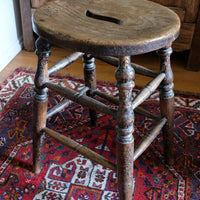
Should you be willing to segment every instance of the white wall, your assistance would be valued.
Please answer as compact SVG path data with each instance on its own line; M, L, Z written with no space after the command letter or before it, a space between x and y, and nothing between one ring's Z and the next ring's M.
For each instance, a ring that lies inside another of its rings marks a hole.
M22 39L21 22L19 0L0 0L0 71L21 51L22 47Z

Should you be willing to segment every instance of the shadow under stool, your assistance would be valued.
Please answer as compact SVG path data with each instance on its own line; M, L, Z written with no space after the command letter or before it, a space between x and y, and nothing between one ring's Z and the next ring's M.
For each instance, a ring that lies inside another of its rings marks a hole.
M117 171L119 195L121 200L128 200L133 199L133 183L134 177L133 172L134 162L146 149L162 130L163 135L165 160L167 164L173 165L173 144L174 110L173 75L170 63L170 55L172 52L171 44L178 37L180 26L180 22L178 16L171 10L155 3L145 0L86 0L82 1L78 0L54 0L36 10L33 16L33 21L34 31L39 37L36 43L36 53L38 57L38 64L35 76L35 88L36 94L34 98L33 110L33 164L35 173L39 173L41 168L42 152L44 133L48 134L63 144L64 144L88 158L104 166ZM63 108L68 105L71 100L89 108L91 123L94 127L97 122L97 112L101 112L112 116L117 120L116 133L116 165L100 155L68 138L46 127L46 119ZM54 73L64 68L83 56L83 61L85 88L79 92L54 84L49 81L49 76ZM115 74L116 80L116 84L119 94L118 98L110 96L101 92L96 89L96 79L94 57L117 67ZM157 120L155 127L142 139L137 148L134 148L134 111ZM131 56L147 53L153 51L157 51L160 58L160 70L158 73L144 67L131 62ZM147 99L159 86L160 92L160 104L161 116L156 116L149 112L142 109L139 105ZM51 44L49 43L73 50L75 53L64 58L48 69L48 58L51 54L50 50ZM153 78L135 97L132 94L135 73ZM61 103L57 105L51 110L47 112L47 103L48 101L47 94L49 88L66 98ZM97 95L117 105L115 109L95 99Z

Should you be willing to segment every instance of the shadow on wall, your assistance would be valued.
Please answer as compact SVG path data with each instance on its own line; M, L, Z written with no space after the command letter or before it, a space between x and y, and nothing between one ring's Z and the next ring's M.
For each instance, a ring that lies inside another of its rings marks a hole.
M20 8L19 0L12 0L13 2L14 11L15 17L15 21L17 33L17 38L20 40L22 40L22 25L21 21Z

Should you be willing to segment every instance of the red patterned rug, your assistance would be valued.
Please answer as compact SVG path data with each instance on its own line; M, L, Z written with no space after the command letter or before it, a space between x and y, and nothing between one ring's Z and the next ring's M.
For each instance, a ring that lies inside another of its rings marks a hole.
M59 200L63 199L72 200L114 200L118 199L116 173L97 164L72 151L68 148L60 144L53 139L46 137L44 144L43 153L42 170L40 174L36 175L31 172L32 164L32 117L33 81L34 73L23 69L17 69L0 87L0 200L28 200L32 199L37 200ZM195 200L200 199L200 98L196 96L179 94L175 96L175 135L174 139L175 145L175 165L172 167L164 165L163 161L162 146L162 139L161 134L134 164L134 173L136 181L134 200L162 200L166 199L191 200ZM103 114L98 114L98 126L94 128L89 127L88 114L88 110L80 105L74 104L51 117L48 121L48 127L65 134L71 138L115 162L115 121L110 117ZM135 125L136 125L134 136L138 140L151 128L152 120L142 116L136 115ZM59 77L52 77L53 81L59 84L64 84L74 89L80 90L83 86L83 80L69 77L61 82ZM155 113L159 113L158 92L154 92L150 100L145 102L143 106ZM117 91L114 84L110 83L98 82L98 89L112 95L117 95ZM63 98L55 93L50 92L49 107L52 107ZM136 87L135 92L139 91Z

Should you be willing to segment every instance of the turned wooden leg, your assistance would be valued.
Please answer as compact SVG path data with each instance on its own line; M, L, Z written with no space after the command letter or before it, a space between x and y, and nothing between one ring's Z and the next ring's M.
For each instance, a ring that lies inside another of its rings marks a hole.
M96 71L94 62L95 58L90 55L85 54L83 57L84 65L83 64L84 69L84 73L85 85L87 87L91 89L86 93L86 94L91 97L94 97L93 93L96 88ZM89 109L89 112L91 120L91 124L92 126L96 126L97 120L97 115L95 110Z
M174 126L174 102L173 81L173 75L170 62L170 56L172 52L172 50L171 46L169 46L158 51L158 55L160 56L160 71L165 72L166 76L164 80L162 82L160 88L160 99L161 115L167 118L167 122L163 128L163 133L164 149L165 161L168 165L172 165L174 161L173 156L173 146Z
M132 89L134 86L134 71L130 64L130 56L121 57L119 66L116 70L115 76L116 76L118 91L119 89L119 105L117 115L117 124L116 128L117 134L117 167L118 185L120 200L131 200L133 195L133 169L134 147L134 139L132 134L134 130L133 121L134 123L134 115L132 107Z
M33 106L33 169L35 173L39 173L41 169L42 152L43 140L44 135L41 130L46 126L47 105L48 101L47 94L47 88L44 87L45 82L48 81L48 58L50 54L50 44L44 40L40 38L36 41L36 53L38 57L38 62L37 69L34 82L35 82L35 91L36 93L34 97Z

